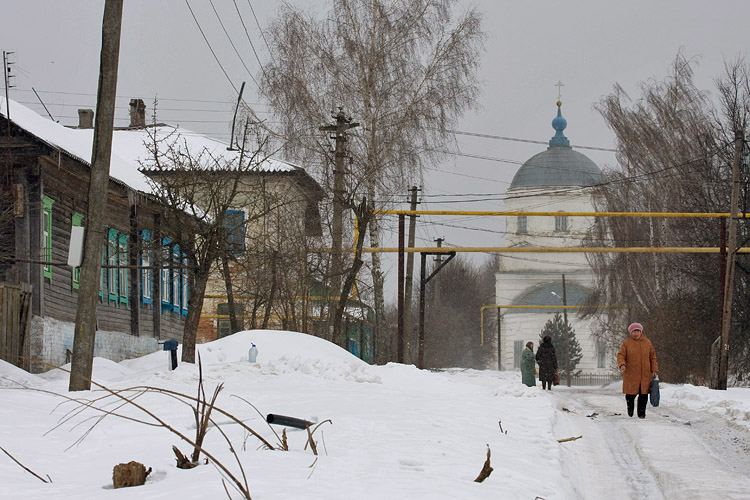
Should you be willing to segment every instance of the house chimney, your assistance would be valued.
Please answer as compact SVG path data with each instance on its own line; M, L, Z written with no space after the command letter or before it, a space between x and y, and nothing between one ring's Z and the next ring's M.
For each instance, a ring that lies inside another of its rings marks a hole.
M129 104L130 108L129 115L130 113L130 128L145 128L146 125L145 114L146 107L144 101L141 99L131 99Z
M78 129L93 129L94 112L92 109L78 109L79 121Z

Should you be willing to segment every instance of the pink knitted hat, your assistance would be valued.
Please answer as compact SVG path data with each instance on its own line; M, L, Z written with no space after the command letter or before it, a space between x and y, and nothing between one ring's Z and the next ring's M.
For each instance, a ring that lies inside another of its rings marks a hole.
M631 324L628 327L628 332L631 333L635 330L638 330L643 331L643 326L639 323L636 322Z

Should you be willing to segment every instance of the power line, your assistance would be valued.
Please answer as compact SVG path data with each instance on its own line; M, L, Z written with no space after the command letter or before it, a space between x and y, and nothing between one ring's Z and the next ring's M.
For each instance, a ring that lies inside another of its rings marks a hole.
M197 26L201 33L213 56L219 66L230 84L237 94L239 94L239 92L226 71L219 60L216 54L207 38L190 5L188 0L185 0L187 6Z
M500 140L535 144L548 145L550 141L542 141L509 137L481 133L477 133L455 130L449 129L445 129L442 131L457 135L461 135L485 138ZM616 152L616 149L589 146L575 145L570 146L575 148L608 152Z
M159 101L193 102L198 103L225 104L234 106L235 102L234 101L214 100L189 99L179 98L172 98L158 97ZM36 90L41 94L49 94L72 95L93 97L97 97L95 93L72 92L43 90ZM19 89L14 90L17 92L33 92L29 89ZM120 95L116 99L130 99L133 97ZM256 106L263 106L268 105L261 103L250 103Z
M226 29L222 20L219 14L214 5L213 0L208 0L225 34L236 54L252 80L258 87L258 83L248 68L230 36Z
M248 4L250 8L252 14L254 18L260 34L268 50L270 55L273 56L273 54L263 31L263 30L260 25L257 17L253 8L251 0L248 0Z
M241 23L245 31L246 35L257 61L258 61L261 71L265 74L265 70L254 45L249 35L249 33L236 2L236 0L233 1Z

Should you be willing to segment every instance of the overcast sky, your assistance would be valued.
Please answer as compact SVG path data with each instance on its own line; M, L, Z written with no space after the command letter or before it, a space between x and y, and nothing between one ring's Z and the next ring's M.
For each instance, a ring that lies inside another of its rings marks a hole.
M550 123L556 113L557 81L562 81L563 114L569 122L566 134L574 145L614 148L613 135L592 106L618 82L635 98L639 81L664 77L678 50L701 59L695 76L699 86L710 91L726 60L745 54L748 44L747 23L750 18L750 1L724 0L720 3L694 0L644 1L482 1L457 3L460 10L475 5L484 15L487 40L481 75L484 86L480 111L462 118L458 131L544 141L554 135ZM213 0L218 17L207 0L188 0L228 79L214 58L184 0L126 0L123 18L116 125L127 125L129 98L143 98L149 106L159 96L159 119L227 141L237 88L247 80L246 98L262 116L268 108L256 98L251 74L255 76L268 53L251 10L252 6L261 27L274 15L276 2L265 0ZM3 22L0 31L0 49L13 52L15 76L9 96L46 115L31 87L37 90L53 117L65 125L77 124L77 108L94 107L97 87L103 1L0 0ZM521 163L546 146L459 136L462 153L493 158L487 160L454 155L427 175L422 209L503 210L502 196ZM435 237L446 237L446 245L481 246L503 245L500 223L486 219L431 218L431 222L449 225L422 224L417 245L433 245ZM602 167L615 164L613 153L580 150ZM243 59L237 57L217 19L222 22ZM311 7L320 2L295 1L290 3ZM472 226L483 230L463 230L452 226Z

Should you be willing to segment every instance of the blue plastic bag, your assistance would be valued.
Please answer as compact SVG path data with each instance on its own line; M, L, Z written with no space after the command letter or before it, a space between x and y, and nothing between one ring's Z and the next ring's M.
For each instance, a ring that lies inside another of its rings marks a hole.
M657 407L659 406L660 395L659 388L659 381L658 376L653 378L650 384L649 393L649 399L652 406Z

